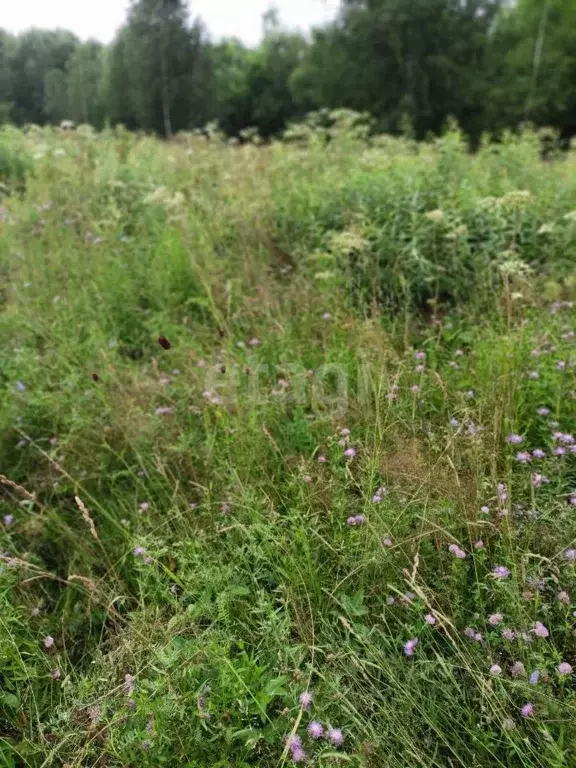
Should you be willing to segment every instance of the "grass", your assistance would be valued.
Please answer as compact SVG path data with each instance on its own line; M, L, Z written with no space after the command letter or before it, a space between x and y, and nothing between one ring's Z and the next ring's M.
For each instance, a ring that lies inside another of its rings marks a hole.
M456 129L426 146L380 136L367 144L345 134L330 143L234 147L190 135L169 144L119 131L99 133L31 128L26 134L4 128L2 138L1 272L0 529L0 764L7 766L280 766L302 756L286 739L299 734L310 765L402 768L567 768L576 764L576 701L573 673L560 674L559 664L576 665L575 505L570 501L576 484L574 348L576 157L540 162L537 136L527 132L469 155ZM344 744L306 735L311 720L343 731ZM541 448L546 454L525 464L521 453ZM298 699L305 690L314 696L308 709Z

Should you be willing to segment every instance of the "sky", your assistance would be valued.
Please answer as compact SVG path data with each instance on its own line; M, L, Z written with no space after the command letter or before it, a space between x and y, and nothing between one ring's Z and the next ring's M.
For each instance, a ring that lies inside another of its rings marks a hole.
M63 28L71 30L82 39L94 38L108 43L124 20L126 10L129 5L128 0L0 0L0 27L14 33L18 33L33 26L41 28ZM212 37L237 36L247 44L255 44L260 40L262 26L261 21L262 15L272 4L278 8L282 23L286 26L304 30L314 25L318 25L334 17L339 4L337 0L267 0L192 0L191 5L194 14L202 17Z

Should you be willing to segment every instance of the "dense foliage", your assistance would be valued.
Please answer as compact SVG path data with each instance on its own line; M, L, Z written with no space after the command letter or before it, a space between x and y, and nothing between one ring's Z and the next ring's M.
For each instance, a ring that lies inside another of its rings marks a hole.
M229 134L237 136L250 127L263 136L277 135L289 122L312 110L342 108L370 112L376 119L376 130L394 133L412 131L418 138L441 131L448 117L456 118L467 134L477 141L482 132L514 128L526 121L554 127L567 136L576 132L576 5L573 0L421 0L344 0L336 21L314 31L311 38L283 29L273 11L265 15L262 45L252 50L234 39L211 43L199 20L191 22L185 0L134 0L123 28L110 46L81 42L68 32L33 30L15 38L0 31L0 122L11 120L18 125L56 123L64 118L101 127L107 121L168 136L215 121Z
M367 138L364 117L344 111L315 115L289 133L290 142L235 146L217 136L180 135L170 143L117 130L5 129L0 133L0 357L0 763L7 766L185 766L189 768L271 768L288 762L363 768L567 768L576 764L576 492L575 299L576 159L572 153L540 162L539 136L529 132L484 145L472 156L457 130L426 144L383 136Z

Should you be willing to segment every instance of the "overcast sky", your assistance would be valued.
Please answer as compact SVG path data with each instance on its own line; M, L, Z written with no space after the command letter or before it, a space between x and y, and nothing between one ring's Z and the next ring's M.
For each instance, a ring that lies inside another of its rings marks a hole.
M0 27L16 33L33 26L43 28L54 28L59 27L69 29L83 39L94 38L103 42L109 42L125 17L128 0L0 0ZM212 37L236 36L249 44L256 44L261 37L261 15L273 4L279 9L281 21L287 26L305 29L334 17L339 0L238 0L191 0L190 5L195 15L200 15L204 20Z

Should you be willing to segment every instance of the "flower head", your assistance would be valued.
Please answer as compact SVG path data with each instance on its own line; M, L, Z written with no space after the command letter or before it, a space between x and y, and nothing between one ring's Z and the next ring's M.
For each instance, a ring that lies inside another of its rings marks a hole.
M497 664L493 664L490 668L490 673L495 676L499 676L502 672L502 668Z
M532 672L529 677L529 682L531 685L535 685L539 682L540 678L540 673L537 669L533 671Z
M429 613L424 617L427 624L431 625L435 624L437 620L435 616L433 614Z
M419 641L418 638L412 638L405 643L403 647L404 649L404 654L407 656L413 656L415 648Z
M460 548L457 544L451 544L448 548L451 554L458 559L465 559L466 555L465 551Z
M422 360L424 360L426 357L426 353L423 351L417 351L415 354L415 359L419 361Z
M143 512L149 511L148 510L150 506L149 502L141 502L139 505L139 509Z
M307 756L304 750L300 747L294 747L291 751L291 758L293 763L300 763L306 761Z
M532 485L536 488L540 487L544 484L550 483L547 477L539 473L534 473L531 479Z
M356 456L356 452L355 448L351 447L348 447L344 452L344 456L347 458L353 458Z
M45 649L50 649L54 644L54 638L49 635L44 638L44 645Z
M521 677L525 675L525 668L523 663L517 660L512 666L510 670L512 677Z
M570 605L571 601L570 595L565 591L564 590L560 592L559 592L557 597L558 597L559 602L560 602L565 605Z
M524 438L520 435L513 433L511 433L505 438L508 443L513 445L520 444L523 442Z
M536 636L542 638L547 638L549 635L549 631L543 623L536 621L533 626L533 631Z
M485 546L483 540L479 539L474 543L474 547L476 550L480 550L484 549Z
M541 407L536 410L537 414L544 417L549 415L550 413L550 409L546 407Z
M326 463L327 460L325 456L324 455L320 455L317 460L318 460L319 463Z
M497 579L502 580L507 578L510 574L510 570L507 567L499 565L501 566L495 566L492 570L492 575Z
M350 526L359 526L363 525L368 521L364 515L355 515L347 518L347 524Z
M144 547L140 546L136 546L133 550L133 555L136 557L141 557L145 554L146 550Z
M312 693L308 691L303 691L299 696L299 702L304 710L309 710L312 700Z
M532 456L537 459L541 459L545 458L546 454L545 453L542 449L537 448L532 451Z
M329 728L327 736L329 741L335 746L340 746L343 744L344 738L342 731L338 728Z
M576 549L571 548L564 550L564 555L567 560L572 561L576 561Z
M502 614L498 613L494 614L493 614L489 617L488 621L491 626L496 626L502 622L504 618Z
M521 451L516 454L516 460L521 463L529 463L532 459L530 452L525 451Z
M14 516L11 514L6 514L3 518L4 525L7 527L11 526L14 520Z
M286 741L287 747L291 750L297 749L302 747L302 742L301 737L297 734L292 734L287 737Z
M533 704L531 702L527 702L529 703L524 704L521 709L521 715L526 718L533 716L535 712L535 708Z
M572 673L573 669L571 665L566 662L562 662L558 665L557 669L559 674L563 676L569 675Z
M513 641L515 638L515 633L512 629L508 628L506 628L502 631L502 635L505 639L509 641Z
M324 734L324 729L320 722L315 721L311 721L307 728L308 733L312 739L317 739L321 738Z

